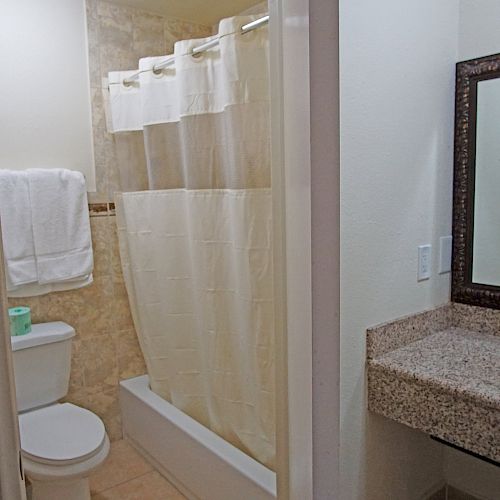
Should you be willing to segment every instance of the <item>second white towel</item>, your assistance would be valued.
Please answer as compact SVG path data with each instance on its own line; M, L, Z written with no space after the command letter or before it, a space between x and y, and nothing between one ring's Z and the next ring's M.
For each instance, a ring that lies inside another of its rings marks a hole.
M39 284L62 282L90 275L93 268L93 257L87 196L84 176L79 172L62 169L27 169L33 229L33 238Z
M3 245L8 289L25 285L37 281L37 270L33 239L30 199L29 194L28 175L26 171L13 171L0 169L0 213L2 220Z

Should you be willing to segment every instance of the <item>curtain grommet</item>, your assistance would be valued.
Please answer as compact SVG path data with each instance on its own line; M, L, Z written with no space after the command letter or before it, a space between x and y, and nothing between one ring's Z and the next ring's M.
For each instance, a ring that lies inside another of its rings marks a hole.
M154 65L151 69L151 74L156 78L162 78L165 74L165 68L155 68L155 66Z
M132 89L136 86L136 82L128 81L123 80L121 83L122 87L127 90L131 90Z

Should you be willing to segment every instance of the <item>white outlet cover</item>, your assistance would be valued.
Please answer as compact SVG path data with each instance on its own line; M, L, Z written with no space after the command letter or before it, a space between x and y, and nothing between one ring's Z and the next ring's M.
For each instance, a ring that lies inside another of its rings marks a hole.
M448 236L444 236L440 238L440 245L439 268L439 273L442 274L451 272L452 248L452 235Z
M420 245L418 248L418 272L417 277L418 281L428 280L431 276L432 260L432 247L429 243L425 245Z

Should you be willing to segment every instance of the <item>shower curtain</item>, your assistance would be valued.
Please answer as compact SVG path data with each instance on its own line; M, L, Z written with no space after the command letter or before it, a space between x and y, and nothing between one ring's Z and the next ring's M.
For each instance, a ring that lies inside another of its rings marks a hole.
M133 317L147 365L152 390L201 423L269 467L274 467L275 444L274 413L274 316L272 270L272 211L271 206L268 53L267 27L241 35L240 27L258 17L246 16L226 19L219 24L219 45L195 57L191 55L191 49L211 39L201 39L176 42L174 52L175 63L156 75L151 69L165 57L140 59L140 81L130 87L120 84L131 72L110 73L110 125L116 135L118 148L122 148L123 168L129 187L132 179L142 179L147 190L121 193L117 198L117 217L122 264ZM143 133L145 161L127 152L122 143L136 140Z

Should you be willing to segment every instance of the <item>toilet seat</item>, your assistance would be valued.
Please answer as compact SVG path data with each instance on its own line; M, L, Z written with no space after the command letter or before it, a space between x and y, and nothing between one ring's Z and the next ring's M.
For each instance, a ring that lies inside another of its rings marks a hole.
M63 466L85 462L100 452L107 441L107 437L104 425L100 418L91 412L69 403L53 405L24 413L19 415L21 447L23 457L34 463L45 464L53 466Z
M90 473L101 465L109 454L110 446L109 440L106 434L103 445L98 452L85 460L71 463L44 463L39 460L33 460L23 453L22 463L26 475L34 485L34 481L41 482L56 482L67 483L70 481L86 481ZM70 498L66 495L65 499Z

